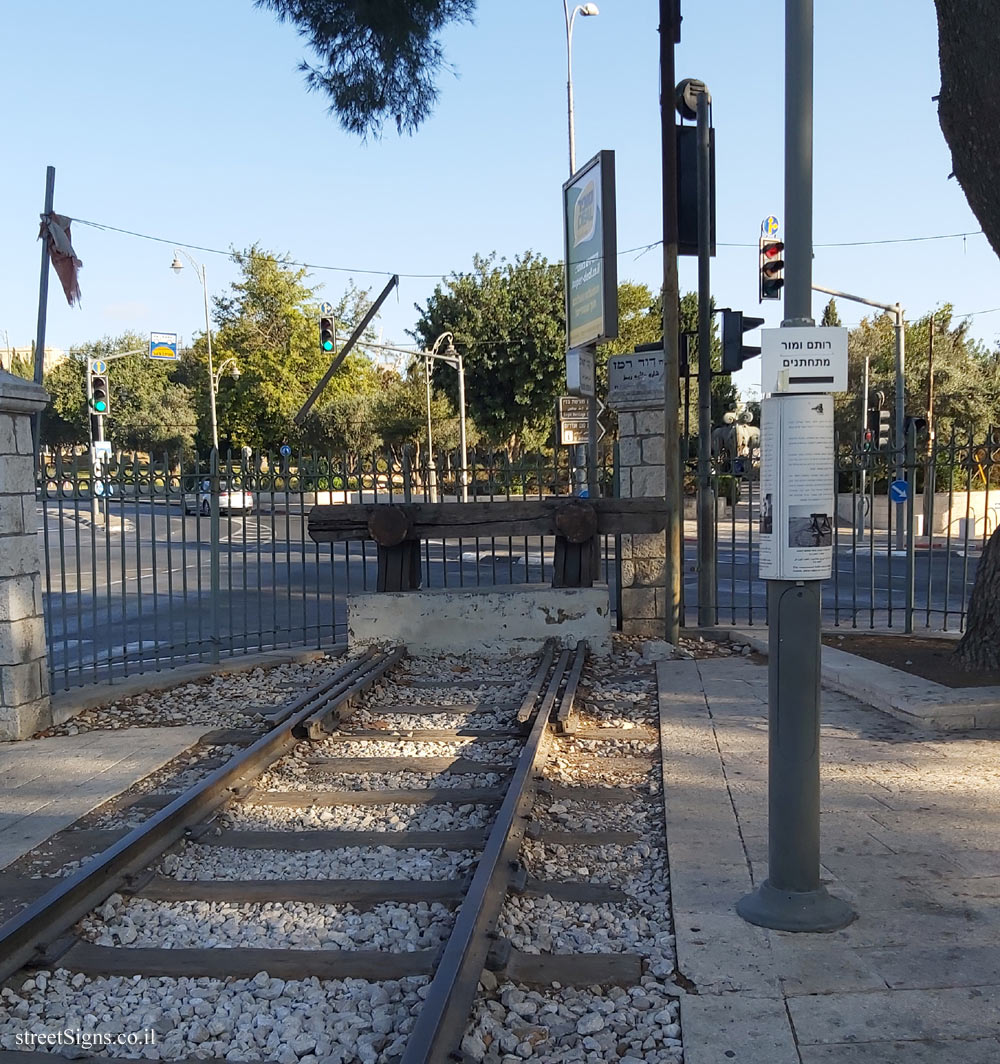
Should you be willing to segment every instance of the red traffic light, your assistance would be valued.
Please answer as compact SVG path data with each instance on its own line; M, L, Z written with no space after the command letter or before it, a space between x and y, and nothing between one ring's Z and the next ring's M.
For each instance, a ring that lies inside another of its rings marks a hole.
M764 240L762 243L761 251L766 259L771 260L778 258L784 249L784 244L780 241L770 241Z

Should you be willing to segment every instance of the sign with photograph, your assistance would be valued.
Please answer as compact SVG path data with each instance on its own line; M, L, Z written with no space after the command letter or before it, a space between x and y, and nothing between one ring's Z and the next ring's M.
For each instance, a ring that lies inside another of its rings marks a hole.
M759 575L761 579L786 580L822 580L831 578L833 557L833 526L835 521L833 403L832 395L793 395L763 399L761 408L760 531Z
M617 276L617 259L614 151L601 151L563 185L565 287L566 291L567 341L569 349L618 337Z

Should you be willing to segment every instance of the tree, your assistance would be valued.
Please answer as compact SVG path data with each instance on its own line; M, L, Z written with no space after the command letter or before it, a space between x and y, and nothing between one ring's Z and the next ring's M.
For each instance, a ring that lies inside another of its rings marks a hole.
M213 361L217 371L231 357L241 372L237 381L222 376L216 402L221 446L274 449L286 440L302 442L303 436L292 420L331 361L319 348L315 290L306 283L307 272L302 268L291 266L255 244L244 251L233 251L233 260L241 270L241 278L232 285L230 294L214 297ZM359 349L351 352L327 386L320 405L348 392L375 390L378 380L373 364ZM208 390L207 345L204 335L194 343L184 364L184 381L197 390L201 445L211 446L208 428ZM352 325L369 305L367 293L351 286L335 307L336 318ZM311 425L311 440L316 443L315 431L321 420Z
M118 337L86 342L74 348L74 356L56 366L45 376L44 385L53 399L42 419L42 442L55 448L83 444L89 441L89 413L86 400L86 366L88 361L142 349L144 353L115 358L109 364L110 412L103 421L106 436L117 449L150 453L167 452L175 454L191 447L196 426L195 412L190 390L175 379L177 368L168 364L151 362L144 354L149 339L127 332Z
M330 111L336 114L345 130L363 136L379 134L386 120L394 121L398 132L413 133L432 111L439 94L434 79L445 63L439 35L446 23L471 20L477 0L323 0L255 0L257 6L276 12L279 20L293 23L320 59L319 67L301 63L309 88L324 93L330 100Z
M530 251L510 262L495 257L475 255L471 272L453 274L437 286L423 308L416 306L420 316L410 335L428 350L443 332L452 332L455 345L463 354L466 378L466 402L468 411L484 436L494 445L506 447L512 455L524 446L531 431L548 433L555 401L565 382L565 337L562 269ZM457 406L457 374L437 372L434 385Z
M835 299L831 297L824 309L820 325L824 327L840 327L842 323L840 318Z

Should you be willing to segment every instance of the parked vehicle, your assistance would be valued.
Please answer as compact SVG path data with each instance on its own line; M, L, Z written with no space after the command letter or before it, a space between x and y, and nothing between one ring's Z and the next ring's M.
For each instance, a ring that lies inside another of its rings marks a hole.
M255 502L252 492L233 487L224 480L220 483L219 502L219 513L253 513ZM197 495L185 495L184 502L185 512L189 514L199 512L207 517L211 512L211 482L207 479L202 481Z

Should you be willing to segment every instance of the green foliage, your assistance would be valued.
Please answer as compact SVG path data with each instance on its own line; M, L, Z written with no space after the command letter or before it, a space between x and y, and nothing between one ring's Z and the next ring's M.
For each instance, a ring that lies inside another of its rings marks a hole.
M229 294L214 298L213 361L217 371L231 357L241 373L236 381L223 372L216 397L220 447L274 449L286 441L318 443L324 422L334 428L346 415L346 396L378 388L378 375L370 360L357 349L351 352L330 381L306 437L293 423L293 418L328 367L331 359L319 350L315 289L306 284L306 270L289 266L255 244L244 251L235 251L232 258L242 273ZM207 342L202 335L185 356L183 379L198 392L199 442L202 448L210 446ZM367 293L351 285L334 309L337 320L345 322L343 337L370 305ZM337 405L324 421L323 404Z
M144 353L114 359L109 363L110 413L104 420L105 435L116 449L154 453L167 452L175 453L192 448L196 424L194 407L190 390L174 379L177 369L166 364L151 362L145 354L149 338L126 332L119 337L84 343L74 349L74 357L54 367L45 377L44 384L53 399L42 420L42 441L55 448L84 444L89 441L89 413L86 402L86 365L89 360L140 350Z
M976 439L983 439L990 425L1000 421L997 413L1000 396L1000 355L968 336L968 321L953 322L953 306L946 304L905 326L905 389L907 414L925 416L927 398L930 321L934 318L934 423L938 440L946 441L954 428L962 441L971 432ZM835 397L835 425L842 441L857 441L860 433L862 413L862 382L866 355L870 358L869 401L874 406L876 393L883 391L895 425L895 318L887 313L863 321L849 332L849 391Z
M824 309L820 325L824 327L840 327L842 324L836 304L835 299L831 297Z
M453 333L456 348L463 353L466 376L467 410L487 441L517 451L533 431L547 433L552 420L554 402L565 386L565 351L563 271L529 250L510 263L495 256L475 256L470 273L454 273L429 297L411 334L427 350L444 331ZM434 375L434 385L457 406L457 374L439 366Z
M450 22L471 21L477 0L314 0L255 0L256 6L274 11L280 21L292 22L319 58L320 65L299 64L309 88L324 93L330 100L330 112L337 114L344 129L362 136L379 135L386 120L394 121L398 131L413 133L430 114L438 95L434 80L445 61L439 33Z

